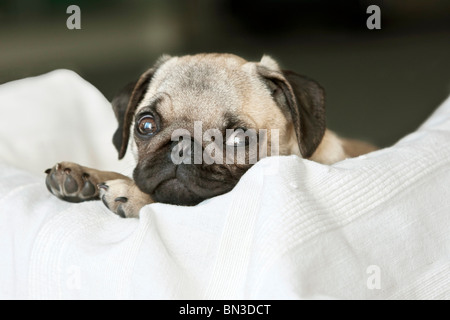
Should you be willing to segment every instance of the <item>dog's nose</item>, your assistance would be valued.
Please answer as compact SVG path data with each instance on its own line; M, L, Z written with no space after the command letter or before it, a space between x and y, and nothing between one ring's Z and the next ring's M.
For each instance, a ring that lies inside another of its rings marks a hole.
M170 156L172 160L175 164L179 164L183 162L188 164L187 160L191 160L192 158L193 153L194 145L195 142L189 137L180 137L178 141L172 141L170 150L171 148Z

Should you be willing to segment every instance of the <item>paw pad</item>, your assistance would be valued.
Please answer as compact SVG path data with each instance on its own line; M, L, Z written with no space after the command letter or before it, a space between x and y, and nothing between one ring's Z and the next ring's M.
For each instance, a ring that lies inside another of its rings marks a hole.
M68 163L58 163L53 168L45 170L47 176L46 181L46 185L49 191L60 199L71 202L79 202L98 199L98 191L89 174L83 171L83 167L76 164Z

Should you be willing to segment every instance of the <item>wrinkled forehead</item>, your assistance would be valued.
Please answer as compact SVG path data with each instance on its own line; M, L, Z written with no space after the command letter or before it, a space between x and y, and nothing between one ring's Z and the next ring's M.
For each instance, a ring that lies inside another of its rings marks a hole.
M155 74L141 104L138 108L137 112L144 107L152 104L155 98L163 95L163 101L158 106L158 111L166 116L172 116L177 118L184 116L192 120L205 120L211 123L221 118L225 113L235 113L241 110L251 91L251 67L244 59L234 56L217 56L189 56L172 58L160 67Z

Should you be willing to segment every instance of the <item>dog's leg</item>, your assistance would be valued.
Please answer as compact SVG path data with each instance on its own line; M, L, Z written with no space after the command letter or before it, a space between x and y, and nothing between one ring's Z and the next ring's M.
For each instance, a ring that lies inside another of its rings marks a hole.
M136 185L133 180L127 178L125 179L116 179L107 181L99 185L100 191L100 197L106 207L123 218L138 218L140 209L146 205L154 202L148 194L142 192Z
M125 176L114 172L107 172L85 167L71 162L60 162L52 168L45 171L47 173L46 184L47 188L52 194L61 199L66 201L75 203L92 200L100 200L98 184L108 180L117 179L130 179Z
M92 200L102 200L105 205L113 212L123 217L137 217L141 208L145 205L153 202L150 196L141 192L130 178L118 173L103 171L85 167L72 162L62 162L57 164L52 168L47 170L46 186L51 193L57 197L65 201L77 203Z

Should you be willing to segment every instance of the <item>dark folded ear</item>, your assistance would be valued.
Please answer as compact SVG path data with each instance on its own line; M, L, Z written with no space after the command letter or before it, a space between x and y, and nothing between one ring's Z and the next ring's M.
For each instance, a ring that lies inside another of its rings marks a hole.
M125 114L133 91L137 83L138 82L134 81L126 85L113 99L111 103L118 123L118 127L113 136L113 143L119 153L122 147L124 122Z
M113 142L119 152L119 159L123 158L127 149L130 136L130 128L134 113L137 107L142 100L149 86L151 80L155 70L152 68L145 72L134 85L130 91L130 89L133 84L129 84L122 92L123 93L113 100L113 108L117 117L118 117L119 126L113 138Z
M308 78L291 71L275 71L263 66L259 66L257 71L267 80L269 80L276 89L272 89L272 94L282 110L286 113L293 123L299 145L300 152L304 158L308 158L312 156L322 140L326 129L325 102L325 97L323 88L316 82Z
M127 149L130 136L130 129L133 119L133 117L137 107L144 97L144 96L147 91L153 76L157 69L165 62L171 58L165 55L157 61L154 67L148 70L135 82L129 84L113 99L112 104L118 123L118 128L113 137L113 142L119 153L119 159L123 158Z

